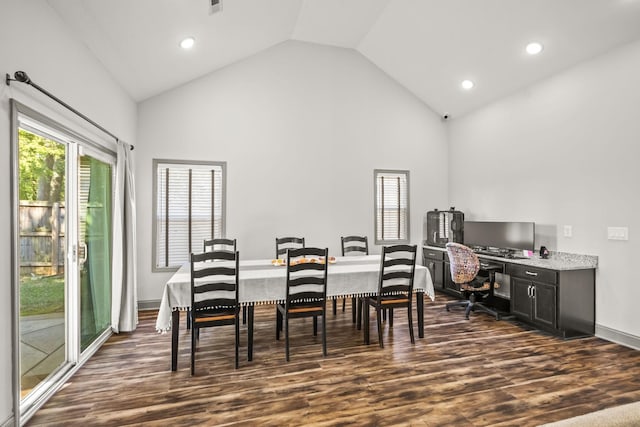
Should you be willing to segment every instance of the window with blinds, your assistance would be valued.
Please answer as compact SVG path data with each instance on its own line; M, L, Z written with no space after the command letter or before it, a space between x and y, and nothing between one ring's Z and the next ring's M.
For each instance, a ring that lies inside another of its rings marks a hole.
M375 214L375 244L409 243L409 171L397 170L374 170Z
M161 160L154 160L154 248L154 270L170 269L174 270L189 260L190 254L202 252L204 239L225 237L225 214L226 162L192 162Z

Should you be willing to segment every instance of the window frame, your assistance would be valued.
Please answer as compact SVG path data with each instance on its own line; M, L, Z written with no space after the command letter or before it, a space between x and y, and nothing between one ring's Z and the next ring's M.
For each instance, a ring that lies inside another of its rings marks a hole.
M374 191L373 203L374 211L374 244L379 245L404 244L410 243L410 170L390 169L374 169L373 177ZM382 174L402 174L406 176L406 216L405 220L406 224L406 239L378 239L378 208L377 204L378 196L378 176Z
M157 265L157 247L158 217L158 185L157 170L159 164L188 165L200 166L204 165L209 166L216 166L220 167L222 172L221 221L221 237L226 238L226 211L227 205L226 201L227 185L227 161L221 161L191 160L169 159L152 159L152 180L153 184L152 215L152 272L176 272L181 266L176 266L162 267Z

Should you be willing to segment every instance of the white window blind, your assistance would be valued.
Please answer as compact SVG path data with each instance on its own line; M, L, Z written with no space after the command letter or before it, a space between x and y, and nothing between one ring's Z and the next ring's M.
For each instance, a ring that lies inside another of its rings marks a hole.
M375 198L375 236L376 244L401 243L405 243L409 241L409 171L393 170L374 170Z
M156 197L154 218L155 222L155 267L159 269L168 268L175 269L189 260L190 253L199 253L203 251L203 240L224 237L225 189L226 170L225 163L217 162L176 162L155 160L154 164L156 188L154 193Z

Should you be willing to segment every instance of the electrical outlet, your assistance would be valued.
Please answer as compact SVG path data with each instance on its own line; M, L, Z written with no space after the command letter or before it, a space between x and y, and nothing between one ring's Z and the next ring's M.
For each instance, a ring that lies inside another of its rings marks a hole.
M570 238L571 236L572 238L572 226L570 225L564 225L563 232L564 237Z
M607 235L609 240L618 240L627 241L628 239L628 227L608 227L607 231Z

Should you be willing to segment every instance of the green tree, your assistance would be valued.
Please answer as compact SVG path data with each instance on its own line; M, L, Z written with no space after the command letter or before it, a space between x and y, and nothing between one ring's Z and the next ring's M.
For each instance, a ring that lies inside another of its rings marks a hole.
M19 133L19 168L20 177L19 194L20 200L59 202L64 200L65 194L65 145L27 131L20 128Z

